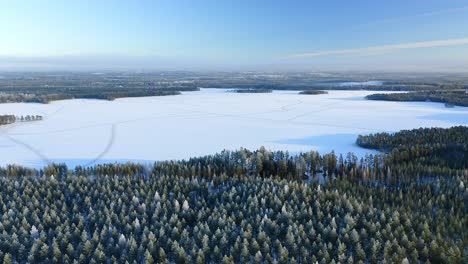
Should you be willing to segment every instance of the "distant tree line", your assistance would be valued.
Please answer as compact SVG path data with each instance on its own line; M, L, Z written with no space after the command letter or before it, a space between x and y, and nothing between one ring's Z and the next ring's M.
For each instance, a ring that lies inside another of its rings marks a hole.
M118 98L127 97L156 96L177 95L184 91L197 91L198 87L191 81L174 80L173 74L166 73L162 73L154 75L148 74L111 73L101 74L79 73L30 73L24 74L12 73L10 74L5 74L4 78L0 78L0 103L19 102L25 102L46 103L57 100L72 99L77 98L111 100Z
M78 88L76 89L70 89L62 90L52 89L45 91L32 91L28 93L6 92L0 93L0 103L22 102L33 103L48 103L52 101L71 99L90 99L113 100L118 98L133 97L156 96L160 96L179 95L183 91L196 91L200 89L196 88L187 88L175 90L171 89L157 89L153 88L133 89L90 89Z
M423 91L404 93L375 94L369 95L365 98L371 100L396 101L405 101L428 102L438 102L447 104L448 106L452 105L468 107L468 90L458 90L456 91Z
M328 94L328 92L320 90L306 90L302 91L298 94L309 95L313 95Z

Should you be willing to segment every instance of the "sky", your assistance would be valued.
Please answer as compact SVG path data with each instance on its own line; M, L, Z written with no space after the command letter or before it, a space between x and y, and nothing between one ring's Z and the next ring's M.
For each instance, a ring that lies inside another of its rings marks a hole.
M271 0L196 0L98 0L65 1L61 0L0 0L0 70L269 70L328 71L332 70L413 71L468 71L468 1L452 0L394 0L390 1L360 0L347 1Z

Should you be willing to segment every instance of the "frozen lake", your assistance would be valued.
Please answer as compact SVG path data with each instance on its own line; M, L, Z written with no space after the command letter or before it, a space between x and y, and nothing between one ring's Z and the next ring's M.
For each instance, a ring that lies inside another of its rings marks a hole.
M369 151L357 147L354 143L358 134L426 127L449 127L455 125L468 125L468 108L446 108L441 103L410 103L375 101L367 101L363 97L376 92L366 91L332 91L323 95L299 95L297 91L277 91L267 94L248 94L230 93L220 89L203 89L198 92L188 92L178 96L126 98L113 101L93 100L70 100L58 101L48 104L0 104L0 113L20 115L35 114L44 116L44 120L0 127L0 151L1 165L13 163L37 167L53 161L66 162L70 165L88 165L98 162L121 161L146 161L180 159L216 153L224 149L234 150L243 147L254 150L262 146L274 150L287 150L291 152L317 150L322 153L334 150L338 153L354 152L361 156Z

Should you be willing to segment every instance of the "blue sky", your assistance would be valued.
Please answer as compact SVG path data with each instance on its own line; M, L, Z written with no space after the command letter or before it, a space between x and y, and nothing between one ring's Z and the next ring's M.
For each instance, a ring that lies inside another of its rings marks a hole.
M375 69L390 70L394 69L463 70L468 69L468 1L444 0L344 1L314 1L240 0L232 1L196 0L147 1L99 0L62 1L54 0L0 0L0 69L37 67L46 69L57 67L109 69L116 67L132 69L253 69L330 70Z

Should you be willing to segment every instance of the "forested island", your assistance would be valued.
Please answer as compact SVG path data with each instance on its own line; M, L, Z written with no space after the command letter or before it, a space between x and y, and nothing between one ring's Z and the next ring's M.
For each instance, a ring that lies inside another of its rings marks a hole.
M306 90L299 92L299 94L306 95L315 95L328 94L328 92L319 90Z
M467 157L468 127L454 127L447 129L418 129L392 134L377 134L359 137L356 142L364 147L388 150L387 153L366 156L360 159L350 152L344 156L331 153L322 155L314 151L293 155L281 151L273 152L263 148L255 150L224 151L215 155L180 161L155 162L152 166L132 163L69 168L62 164L53 164L38 170L12 165L0 169L1 181L0 212L2 216L0 227L0 259L7 263L64 262L103 263L107 262L168 263L236 263L240 262L315 263L466 263L466 251L468 211L467 200L468 161Z
M273 91L270 89L237 89L235 90L234 91L234 92L239 93L270 93Z
M16 116L14 115L0 115L0 125L2 125L11 124L16 122Z
M468 90L458 90L456 91L423 91L403 93L376 94L366 96L366 99L373 100L396 101L401 101L432 102L437 102L444 103L448 106L454 106L452 105L468 107Z

